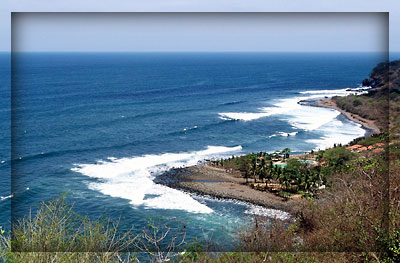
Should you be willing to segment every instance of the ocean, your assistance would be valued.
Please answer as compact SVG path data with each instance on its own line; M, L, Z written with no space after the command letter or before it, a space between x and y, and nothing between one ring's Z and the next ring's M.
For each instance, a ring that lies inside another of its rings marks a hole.
M315 149L323 149L337 143L346 143L365 134L360 125L350 122L335 110L301 105L297 101L350 94L349 89L357 89L376 64L386 59L385 54L377 53L18 53L12 55L12 133L9 128L10 120L10 53L0 53L0 121L2 129L0 133L0 212L0 225L9 228L12 201L12 219L17 219L38 208L40 202L57 198L63 193L67 193L67 201L74 204L75 210L94 219L106 216L120 221L121 229L146 227L149 218L158 218L171 225L185 224L189 239L211 239L228 250L233 248L237 230L246 225L255 213L271 217L287 217L286 213L231 200L221 200L180 191L152 182L155 177L172 168L194 165L203 160L261 151L271 152L288 147L294 153L301 153ZM10 190L9 170L13 170Z

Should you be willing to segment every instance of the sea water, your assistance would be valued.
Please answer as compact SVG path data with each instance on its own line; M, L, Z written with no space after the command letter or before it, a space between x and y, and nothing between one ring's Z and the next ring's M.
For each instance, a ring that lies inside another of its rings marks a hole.
M189 238L210 239L231 249L234 243L235 231L244 226L251 220L252 214L263 214L270 217L288 218L285 212L253 206L246 203L195 195L154 183L153 179L171 168L194 165L205 159L218 158L260 151L273 152L287 147L296 153L325 148L337 143L346 143L366 133L360 125L350 122L335 110L301 105L299 100L310 100L352 93L347 89L357 89L375 65L385 59L384 54L376 53L16 53L12 57L12 134L9 129L10 119L10 54L4 53L0 55L1 98L0 103L1 140L0 225L9 226L11 201L13 219L21 217L38 208L40 201L55 199L65 192L78 213L87 215L94 219L104 216L120 220L121 229L144 228L150 218L157 218L172 225L185 224ZM12 163L12 188L9 178Z

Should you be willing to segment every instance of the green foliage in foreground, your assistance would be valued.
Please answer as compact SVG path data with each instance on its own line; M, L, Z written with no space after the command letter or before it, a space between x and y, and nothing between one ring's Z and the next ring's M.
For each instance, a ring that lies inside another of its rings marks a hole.
M42 203L41 207L35 216L30 215L12 224L12 235L7 235L4 230L1 233L1 239L0 243L1 249L0 260L6 262L136 262L135 254L122 252L133 248L137 238L131 231L122 234L118 232L118 225L106 220L92 221L75 213L72 206L66 204L64 197L56 200Z
M43 203L41 208L35 216L29 216L13 224L13 238L0 228L0 261L13 262L137 262L143 258L145 262L166 262L167 260L181 262L312 262L382 262L389 263L400 262L400 194L398 186L400 182L400 157L390 150L388 160L386 155L358 158L338 147L318 153L328 163L334 165L338 169L332 169L329 179L330 186L311 200L304 199L302 204L294 211L297 221L291 224L278 222L273 225L262 223L251 225L240 234L240 246L237 252L227 253L208 253L204 246L197 242L185 246L186 252L182 254L171 253L175 247L184 242L184 233L175 235L173 239L178 242L172 245L162 246L156 241L171 229L159 227L151 221L149 228L134 235L132 231L120 234L117 230L118 225L106 220L92 221L75 213L72 208L65 203L64 199ZM298 160L288 161L288 171L307 171L308 167ZM398 149L400 144L395 142L389 149Z
M139 258L148 262L165 262L175 257L177 249L187 243L185 240L186 234L185 228L172 228L157 222L150 220L147 227L136 233L132 229L122 233L118 228L118 224L108 220L92 220L75 213L72 206L65 203L65 197L55 200L42 203L41 207L34 217L30 215L12 224L12 234L7 233L0 227L0 262L47 262L138 262Z

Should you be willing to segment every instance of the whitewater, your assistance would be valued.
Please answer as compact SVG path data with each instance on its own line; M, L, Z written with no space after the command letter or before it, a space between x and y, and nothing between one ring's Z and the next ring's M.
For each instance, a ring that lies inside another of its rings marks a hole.
M94 164L75 164L71 171L77 172L89 177L98 179L98 182L89 183L88 187L108 196L127 199L133 207L138 207L162 209L176 209L194 213L212 213L213 210L194 198L191 194L162 185L154 183L155 177L173 168L181 168L199 164L207 159L225 158L235 154L242 154L242 146L229 147L221 146L207 146L205 150L177 153L167 153L138 156L117 159L113 157L98 161ZM267 138L296 136L300 132L319 130L323 132L322 138L305 140L309 143L317 145L314 149L324 149L330 147L335 143L345 144L356 138L364 135L365 131L359 124L345 122L337 118L341 114L337 110L319 107L313 107L298 103L305 100L315 100L335 96L343 96L362 92L350 91L346 89L338 90L325 90L303 91L299 92L300 96L280 100L271 107L260 108L260 112L256 113L239 112L219 113L221 120L229 120L250 121L274 115L279 115L281 120L285 120L297 131L291 132L279 132ZM247 213L266 214L264 208L252 208ZM184 128L185 133L190 128ZM192 129L198 129L195 125Z
M357 89L362 80L368 76L372 67L384 59L378 54L342 53L159 53L22 53L13 55L13 61L19 65L14 68L18 79L15 83L12 143L13 151L8 151L11 132L3 130L0 164L1 174L14 174L0 182L0 225L8 226L11 212L16 219L34 212L40 202L59 198L61 193L67 193L68 202L74 205L75 212L97 219L103 215L119 221L122 229L147 227L147 218L163 218L173 226L178 219L185 223L189 237L213 237L216 242L232 245L237 227L242 227L255 212L271 218L285 214L238 202L211 198L177 190L155 183L155 179L174 168L195 165L206 159L229 157L258 151L269 152L290 148L293 153L300 153L349 141L365 132L360 126L346 119L334 110L301 105L298 101L349 94L349 90ZM0 121L5 128L9 125L10 119L3 116ZM10 76L4 71L0 78L5 84ZM9 103L4 103L1 110L8 112Z

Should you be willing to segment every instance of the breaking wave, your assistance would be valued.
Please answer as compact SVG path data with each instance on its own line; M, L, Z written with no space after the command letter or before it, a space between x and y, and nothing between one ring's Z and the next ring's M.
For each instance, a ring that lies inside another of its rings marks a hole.
M196 213L211 213L213 210L196 200L189 194L153 182L154 177L174 167L184 167L194 165L205 159L224 157L233 152L241 152L242 146L231 147L217 146L208 146L205 150L181 153L166 153L155 155L147 155L135 157L118 159L114 158L110 158L98 162L94 164L76 164L72 170L80 173L86 176L99 179L98 181L89 184L89 188L113 197L128 199L133 206L142 206L145 208L168 209L174 209L183 210Z

